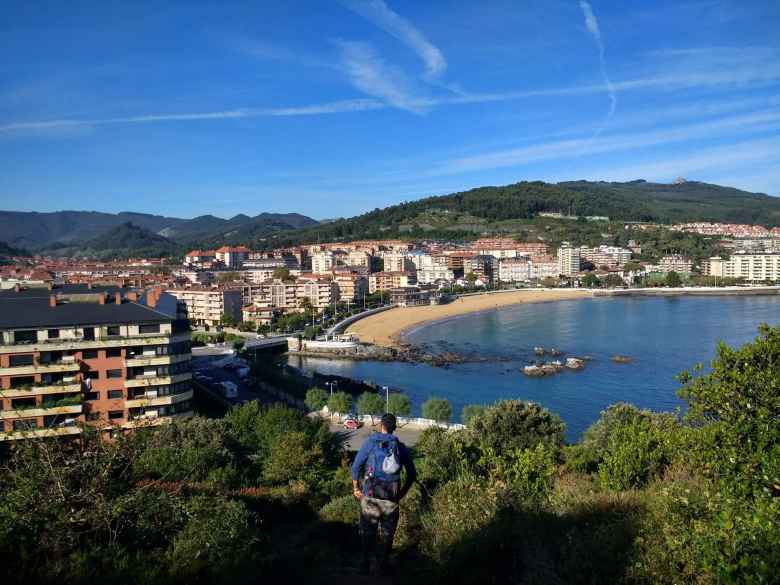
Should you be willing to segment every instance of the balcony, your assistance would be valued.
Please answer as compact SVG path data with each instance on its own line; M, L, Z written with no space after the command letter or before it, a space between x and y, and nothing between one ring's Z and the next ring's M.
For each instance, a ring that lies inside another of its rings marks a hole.
M154 356L140 356L128 358L125 361L126 367L157 366L155 365L168 365L191 360L191 354L187 353L185 354L179 354Z
M186 401L192 399L193 395L193 389L175 394L158 396L155 390L147 392L145 397L126 400L124 405L128 408L132 408L152 406L161 406L170 405Z
M156 416L142 415L134 419L122 424L122 428L129 429L163 425L172 423L175 419L185 419L190 418L194 415L193 411L187 411L185 412L162 416Z
M168 385L191 380L192 376L191 372L185 372L185 373L163 376L141 376L131 379L127 379L125 382L125 388L132 388L148 386L153 386Z
M82 403L70 405L45 407L43 404L31 408L13 409L4 410L0 411L0 420L5 420L23 418L32 418L44 416L63 414L81 414L82 410Z
M5 432L0 431L0 441L40 438L62 436L81 434L81 428L77 426L70 426L68 427L38 428L21 431Z
M23 366L0 368L0 376L21 375L29 375L66 372L79 372L80 366L75 360L68 362L64 361L53 363L39 363L29 366Z
M40 395L67 393L77 393L81 391L81 383L71 383L69 384L43 384L24 387L0 390L0 397L5 398L21 398Z
M190 331L186 331L173 334L160 333L140 334L132 336L112 336L94 340L86 340L82 338L58 338L35 343L11 344L4 344L0 341L3 353L25 353L45 351L57 351L91 349L145 345L164 345L170 343L190 340Z

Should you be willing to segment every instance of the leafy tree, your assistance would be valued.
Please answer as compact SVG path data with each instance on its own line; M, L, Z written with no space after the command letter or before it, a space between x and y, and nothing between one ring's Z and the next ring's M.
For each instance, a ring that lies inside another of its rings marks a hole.
M593 273L589 273L582 277L581 282L582 286L589 288L596 288L600 286L601 282L597 276Z
M541 282L542 286L546 288L553 288L557 287L559 283L559 279L552 277L545 277Z
M352 396L346 392L338 391L329 396L327 404L328 408L331 413L338 413L342 415L349 413L352 409Z
M304 402L307 408L312 411L320 411L327 404L328 398L328 393L323 389L318 387L314 387L307 390L305 400Z
M221 316L220 323L224 326L229 327L233 327L237 325L237 319L231 314L225 311Z
M634 272L642 270L642 266L639 262L629 261L624 265L623 270L626 272Z
M217 277L217 281L221 284L228 283L240 280L240 276L238 272L234 271L229 271L225 272L220 272Z
M424 418L432 419L436 421L445 423L449 422L452 416L452 407L450 403L447 399L435 397L431 397L422 405L422 414Z
M473 420L471 429L481 446L499 452L504 449L508 450L519 449L533 449L540 443L548 447L554 452L563 445L565 425L558 416L537 404L515 400L503 400L486 409L484 413Z
M465 405L461 414L461 421L463 425L469 426L473 421L477 417L483 414L486 408L485 406L481 405L472 405Z
M610 273L605 277L604 281L604 285L611 288L618 287L625 287L625 282L619 275L614 273Z
M674 287L674 288L682 286L682 280L678 273L674 271L671 271L667 273L665 280L666 287Z
M273 272L273 278L284 281L294 280L294 278L291 278L291 274L289 268L282 266L275 268Z
M376 392L365 392L359 396L357 404L357 410L359 415L369 415L372 419L372 426L374 423L373 417L382 414L386 406L385 401Z
M475 283L478 278L477 274L473 272L470 272L465 275L465 278L469 285L473 287Z
M411 415L412 411L412 406L409 397L401 393L391 393L388 400L387 411L393 415L407 417Z

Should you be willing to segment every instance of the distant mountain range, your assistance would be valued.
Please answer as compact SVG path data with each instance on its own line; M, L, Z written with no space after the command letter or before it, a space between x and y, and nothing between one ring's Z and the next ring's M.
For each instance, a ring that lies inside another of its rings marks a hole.
M64 211L47 213L0 211L0 239L13 247L22 247L35 251L64 248L88 242L121 225L130 223L136 227L161 236L182 246L208 242L221 243L238 243L254 238L261 238L279 230L292 230L318 224L315 220L299 214L279 214L265 213L252 217L243 214L227 219L206 215L190 219L184 219L129 212L114 214L83 211Z
M558 183L522 182L500 187L481 187L453 194L426 198L375 210L356 217L319 222L303 215L263 213L254 217L241 214L229 219L206 215L190 219L183 219L129 212L114 214L72 211L45 213L0 211L0 239L11 247L39 251L105 256L150 255L155 251L167 255L182 254L187 247L212 247L241 244L263 247L333 240L400 237L438 237L467 238L486 233L522 233L530 221L543 212L561 212L567 215L590 216L607 216L614 220L659 222L702 221L780 225L780 198L707 183L684 181L672 184L653 183L639 180L628 182L602 182L574 181Z

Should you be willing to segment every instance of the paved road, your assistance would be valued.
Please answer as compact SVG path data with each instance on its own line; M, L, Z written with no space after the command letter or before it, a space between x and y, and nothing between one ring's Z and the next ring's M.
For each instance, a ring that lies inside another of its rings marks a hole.
M343 425L334 421L329 424L330 429L342 442L342 443L348 450L357 451L369 435L374 431L378 431L379 427L377 418L377 424L374 428L367 424L356 430L350 430L344 429ZM406 426L396 429L395 435L407 446L414 446L418 441L421 433L423 429L419 427Z

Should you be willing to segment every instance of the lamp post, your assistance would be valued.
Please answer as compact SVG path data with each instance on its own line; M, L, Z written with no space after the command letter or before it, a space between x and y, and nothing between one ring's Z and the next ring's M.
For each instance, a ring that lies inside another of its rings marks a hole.
M333 387L339 382L335 381L330 381L332 382L325 382L325 385L330 387L330 394L332 397L333 393Z
M386 395L386 407L385 411L388 412L389 410L389 386L385 385L382 387L385 391Z

